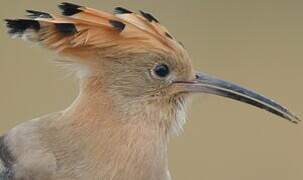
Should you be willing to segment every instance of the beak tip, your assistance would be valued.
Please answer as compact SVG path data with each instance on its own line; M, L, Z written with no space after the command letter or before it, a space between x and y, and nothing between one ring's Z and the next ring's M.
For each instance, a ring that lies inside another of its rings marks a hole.
M289 118L288 118L290 122L295 123L293 124L298 124L302 121L298 116L294 115L293 115Z

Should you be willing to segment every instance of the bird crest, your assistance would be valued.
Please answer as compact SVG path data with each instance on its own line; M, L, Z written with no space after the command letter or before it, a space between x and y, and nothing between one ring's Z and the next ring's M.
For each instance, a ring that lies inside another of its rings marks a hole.
M55 15L43 12L32 10L27 10L29 19L7 19L8 32L14 37L20 37L33 42L37 42L46 48L57 51L60 54L82 59L95 59L112 54L116 57L120 55L122 56L126 53L142 53L152 51L163 54L168 54L173 56L177 53L183 52L183 47L159 22L152 14L142 11L138 14L124 8L120 7L115 8L114 13L109 13L82 6L65 2L58 5L62 12L61 15Z

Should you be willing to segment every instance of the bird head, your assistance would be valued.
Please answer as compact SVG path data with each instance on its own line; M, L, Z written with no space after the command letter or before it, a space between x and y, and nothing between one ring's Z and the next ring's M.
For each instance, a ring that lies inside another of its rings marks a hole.
M206 93L226 97L264 109L296 124L300 120L285 108L264 96L235 84L208 75L193 69L191 60L184 46L163 27L153 15L142 11L138 14L126 9L119 7L115 9L113 14L69 3L63 3L59 6L62 11L62 15L56 15L29 10L31 19L25 19L7 20L7 24L10 34L24 38L41 44L45 47L56 51L62 55L71 57L70 63L79 65L89 70L80 78L85 82L92 78L89 89L94 93L101 91L110 96L115 107L120 107L127 115L131 112L143 114L147 117L151 114L158 116L160 120L164 120L169 127L181 127L184 122L187 102L191 94L198 93ZM91 84L100 84L92 89Z

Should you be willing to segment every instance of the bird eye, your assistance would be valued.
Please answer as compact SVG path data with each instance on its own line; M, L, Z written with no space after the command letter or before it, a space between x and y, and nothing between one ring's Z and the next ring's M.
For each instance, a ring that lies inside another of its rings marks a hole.
M165 64L159 64L155 66L153 70L153 72L157 77L164 78L168 76L170 72L169 67Z

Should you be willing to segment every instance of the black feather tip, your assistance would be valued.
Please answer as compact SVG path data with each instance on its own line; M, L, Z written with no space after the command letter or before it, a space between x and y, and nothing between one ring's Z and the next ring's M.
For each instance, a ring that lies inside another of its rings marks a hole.
M18 34L22 33L26 30L28 29L32 29L36 31L40 30L40 25L38 21L26 19L6 19L6 25L9 30L8 29L8 33L13 34Z
M167 32L165 32L165 34L168 38L173 39L173 37Z
M123 31L126 25L123 23L119 21L113 20L109 20L109 23L116 29L121 32Z
M51 18L53 17L49 14L44 12L32 10L27 10L25 11L29 13L27 16L34 19L37 18Z
M81 7L83 7L72 3L64 2L62 3L58 6L62 11L62 14L66 16L71 16L78 13L82 12L82 10L80 10Z
M129 14L133 13L133 12L129 10L122 7L117 7L114 9L114 13L117 14Z
M78 32L77 31L77 30L74 24L70 23L56 23L55 26L58 31L63 35L67 36L72 35Z
M145 18L150 22L155 21L156 23L160 23L159 22L152 14L144 12L145 11L140 11L141 15Z
M178 41L179 44L184 48L185 48L185 45L180 41Z

